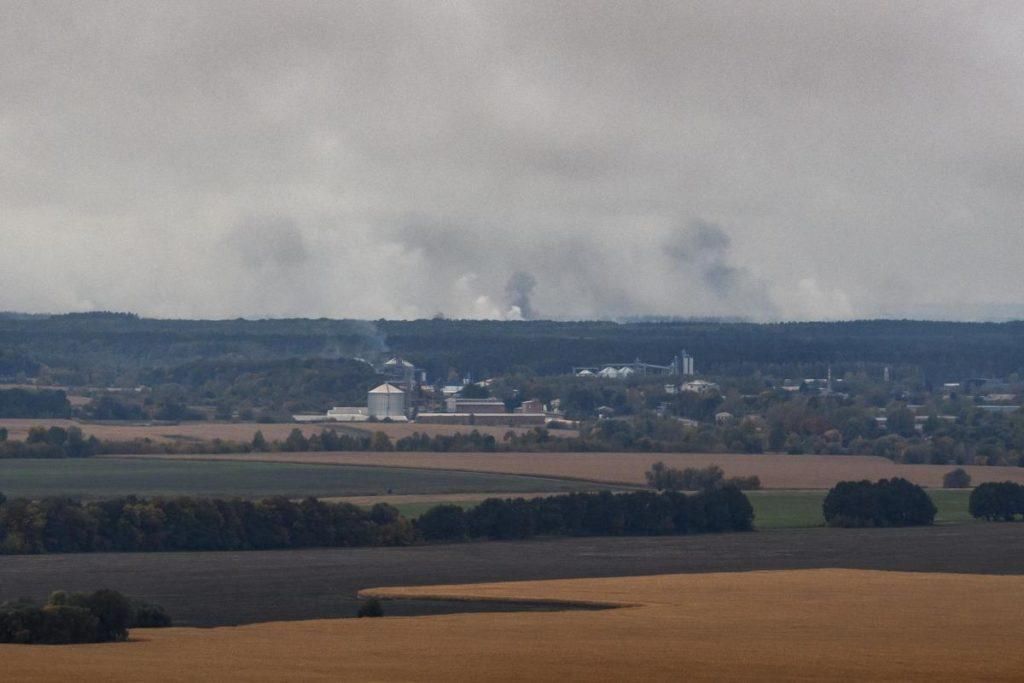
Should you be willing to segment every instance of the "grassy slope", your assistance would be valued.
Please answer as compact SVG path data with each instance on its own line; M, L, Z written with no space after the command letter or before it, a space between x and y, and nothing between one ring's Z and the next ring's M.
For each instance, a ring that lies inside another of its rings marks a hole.
M535 492L569 490L588 487L585 483L524 476L430 470L229 461L147 460L94 458L78 460L0 460L0 491L10 497L68 496L86 498L98 498L119 495L175 495L261 497L274 495L301 496L350 496L392 493Z

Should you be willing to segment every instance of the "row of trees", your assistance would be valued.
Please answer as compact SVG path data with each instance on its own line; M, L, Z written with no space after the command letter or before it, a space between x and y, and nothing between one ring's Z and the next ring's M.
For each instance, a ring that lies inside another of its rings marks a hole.
M731 485L689 496L674 492L573 494L535 499L490 499L468 511L453 505L440 505L426 512L414 525L391 506L381 503L368 510L346 503L327 503L311 497L297 503L281 497L255 502L233 499L160 498L148 499L130 497L84 504L64 498L0 500L0 553L275 549L279 548L406 545L421 540L464 540L468 538L523 538L535 535L579 535L664 534L746 530L752 527L753 511L744 494Z
M416 520L416 529L424 539L431 541L465 540L470 538L519 539L540 535L582 536L597 535L664 535L751 530L755 514L746 496L735 486L725 486L691 495L676 492L580 493L530 499L489 499L469 510L450 504L435 506Z
M7 440L7 433L4 429L0 435L0 459L7 458L75 458L88 457L102 451L101 442L92 436L86 437L80 428L73 426L69 428L36 426L31 428L24 441Z
M231 550L266 549L324 546L372 546L409 544L415 539L411 524L392 506L379 504L368 510L346 503L327 503L310 497L298 503L282 497L258 501L210 499L183 497L146 499L127 497L103 501L83 503L65 498L45 498L40 500L12 499L0 504L0 553L27 553L117 551Z
M646 479L649 486L659 490L682 491L697 491L713 489L728 485L732 485L742 490L755 490L760 489L761 483L759 478L755 475L744 477L733 477L726 479L723 471L720 467L713 465L703 468L686 468L682 470L670 467L659 461L655 463L645 474Z
M923 488L902 478L893 478L876 481L841 481L828 492L823 503L823 513L826 523L831 526L850 527L882 527L928 525L933 524L937 509Z
M0 643L39 644L60 644L120 641L127 638L129 628L170 626L172 621L162 607L127 597L115 591L103 589L89 594L54 591L45 605L40 606L24 599L0 604Z

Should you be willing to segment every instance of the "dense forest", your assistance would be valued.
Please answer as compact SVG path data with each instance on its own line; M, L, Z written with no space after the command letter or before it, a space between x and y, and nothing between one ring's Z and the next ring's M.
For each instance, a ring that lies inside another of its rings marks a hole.
M665 365L684 348L696 357L698 371L716 374L748 374L755 370L788 373L803 367L818 369L817 377L828 363L846 371L865 365L914 366L932 383L978 376L1004 376L1024 370L1024 322L968 323L881 320L821 323L667 322L645 323L525 321L517 322L454 320L378 321L307 319L197 321L144 319L130 314L91 313L50 316L0 316L0 377L36 377L43 373L56 384L130 386L143 383L157 371L189 376L198 362L210 364L210 373L221 381L231 374L242 375L259 362L301 358L373 358L390 353L400 354L427 370L432 379L470 373L475 377L522 372L544 375L567 373L572 366L640 359Z

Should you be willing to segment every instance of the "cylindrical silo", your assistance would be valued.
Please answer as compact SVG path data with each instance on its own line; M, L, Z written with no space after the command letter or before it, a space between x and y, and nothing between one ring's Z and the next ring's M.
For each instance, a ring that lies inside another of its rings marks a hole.
M385 383L369 391L367 403L369 416L376 419L395 418L405 417L405 393L400 389L390 384Z

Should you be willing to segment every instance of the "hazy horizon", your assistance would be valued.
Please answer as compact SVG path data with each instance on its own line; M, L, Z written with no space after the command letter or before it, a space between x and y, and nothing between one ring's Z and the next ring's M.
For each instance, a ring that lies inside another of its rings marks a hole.
M346 2L5 3L0 36L0 309L31 312L123 310L160 318L448 318L585 320L656 316L747 319L753 321L869 319L1000 320L1024 318L1024 22L1022 3L610 2Z

